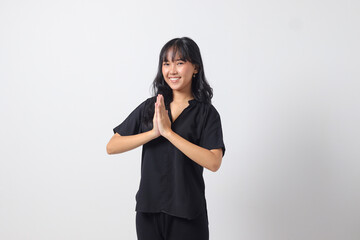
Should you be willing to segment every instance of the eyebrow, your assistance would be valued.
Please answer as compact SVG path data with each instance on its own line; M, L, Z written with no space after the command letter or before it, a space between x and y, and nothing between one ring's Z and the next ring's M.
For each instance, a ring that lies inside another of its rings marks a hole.
M187 61L184 59L179 58L174 61ZM163 62L170 62L166 59L165 58Z

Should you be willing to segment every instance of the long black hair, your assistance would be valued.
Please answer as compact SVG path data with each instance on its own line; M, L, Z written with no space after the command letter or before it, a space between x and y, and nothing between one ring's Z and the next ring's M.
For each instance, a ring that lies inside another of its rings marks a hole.
M170 104L173 99L173 93L171 88L166 82L162 73L162 66L164 61L168 61L167 56L169 51L172 50L172 60L173 62L177 53L182 60L191 62L195 66L198 71L193 78L191 87L193 96L197 101L206 103L210 103L213 96L213 91L206 79L202 60L199 47L193 40L187 37L180 38L175 38L167 42L162 48L160 52L159 57L158 69L157 74L152 84L152 92L153 96L157 96L159 94L163 94L166 109L168 109ZM152 123L154 112L154 105L156 98L152 97L150 103L151 103L147 109L144 117L145 123Z

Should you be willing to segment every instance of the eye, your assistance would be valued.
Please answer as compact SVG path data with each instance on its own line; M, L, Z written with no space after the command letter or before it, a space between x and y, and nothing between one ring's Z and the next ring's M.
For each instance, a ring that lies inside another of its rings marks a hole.
M179 62L176 64L180 65L184 64L184 62Z
M166 62L163 63L164 66L168 66L169 64Z

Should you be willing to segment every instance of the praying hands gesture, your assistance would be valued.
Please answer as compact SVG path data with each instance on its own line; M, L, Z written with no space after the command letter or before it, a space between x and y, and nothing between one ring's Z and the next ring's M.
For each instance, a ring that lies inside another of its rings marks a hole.
M158 94L157 99L155 104L155 108L153 120L153 130L156 137L160 136L160 135L165 137L166 138L168 134L170 134L172 130L171 129L171 122L168 114L168 110L165 109L164 97L160 94Z
M222 149L215 149L209 150L194 144L185 139L176 133L171 129L171 122L168 114L168 110L165 109L164 97L159 93L155 105L155 110L153 120L153 129L149 132L153 132L153 138L156 138L160 136L163 136L182 152L191 159L200 165L207 168L212 171L217 171L221 164L222 156Z
M222 148L209 150L199 146L185 139L176 133L171 128L171 123L168 112L165 108L164 100L163 96L159 94L157 98L153 120L153 129L149 131L129 136L122 136L116 133L112 138L107 147L107 150L109 154L119 153L127 151L137 147L161 136L165 138L189 158L200 165L212 171L217 171L221 165L222 157Z

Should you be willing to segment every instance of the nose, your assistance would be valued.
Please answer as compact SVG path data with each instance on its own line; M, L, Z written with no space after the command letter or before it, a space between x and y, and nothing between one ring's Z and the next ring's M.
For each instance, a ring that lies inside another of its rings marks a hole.
M171 64L170 70L170 74L177 74L176 64Z

